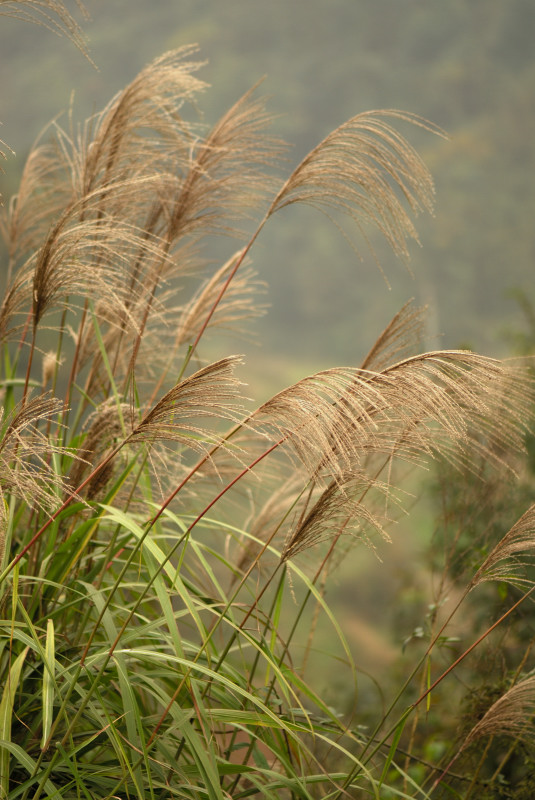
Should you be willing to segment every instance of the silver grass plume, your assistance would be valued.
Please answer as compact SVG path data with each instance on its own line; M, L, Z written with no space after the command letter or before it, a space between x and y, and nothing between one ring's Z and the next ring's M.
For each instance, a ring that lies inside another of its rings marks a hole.
M0 232L5 242L9 258L8 284L14 266L38 248L46 237L51 226L68 201L68 187L62 182L57 156L52 145L36 143L29 153L21 176L17 193L11 197L9 203L0 210Z
M125 404L118 405L110 400L104 403L87 421L88 430L79 450L85 462L74 466L69 479L69 485L74 488L81 484L85 472L90 468L96 471L88 486L87 494L93 496L104 488L113 475L114 463L120 453L130 446L147 445L147 458L158 460L166 473L168 466L162 453L151 452L156 444L167 446L171 443L176 443L184 450L188 449L205 454L215 445L224 447L225 441L216 428L219 421L239 421L244 415L238 388L242 385L234 376L234 370L241 361L240 356L231 356L206 366L178 383L162 397L136 421L133 408ZM173 469L180 472L180 464L175 463Z
M209 328L215 326L231 329L245 320L259 316L265 309L257 304L256 295L265 288L265 283L256 280L257 273L246 267L237 274L210 320ZM240 254L237 253L215 272L213 276L202 285L187 304L182 308L178 324L176 328L175 347L179 347L185 343L192 340L218 295L230 271Z
M426 308L422 307L413 308L413 300L409 300L395 315L390 322L376 340L360 366L361 369L379 372L397 361L420 352L420 346L423 339Z
M275 198L268 212L268 217L293 203L305 203L329 214L338 210L353 219L369 245L364 226L370 223L380 231L396 254L406 259L408 255L406 238L418 240L417 234L409 214L400 198L400 193L412 213L425 209L431 211L433 207L434 191L432 179L425 165L413 147L388 123L388 119L410 122L443 136L442 131L414 115L394 110L365 112L352 118L337 128L310 152L294 171Z
M158 441L173 441L197 451L205 452L208 445L221 442L221 438L216 431L209 431L206 427L194 422L195 419L228 420L235 422L239 421L244 413L239 401L238 387L242 384L234 376L234 369L243 360L238 356L231 356L208 365L180 382L170 390L145 414L125 440L128 445L142 442L151 444Z
M22 327L17 320L22 312L28 309L28 303L31 307L33 277L31 271L27 270L21 270L16 274L14 278L6 289L0 307L0 342L2 343L14 337Z
M514 737L523 741L533 741L534 732L533 725L533 719L535 715L535 676L531 675L516 683L493 704L468 734L461 747L459 753L464 750L477 739L484 736L499 735Z
M299 553L331 537L339 531L345 535L358 533L360 539L368 541L367 530L375 530L386 540L390 540L379 517L370 510L368 504L363 502L370 489L382 491L386 496L390 496L389 487L361 472L360 476L350 474L345 482L342 478L331 482L321 494L305 517L299 521L287 538L281 557L281 562L292 558Z
M0 15L10 16L24 21L38 24L58 34L65 35L88 57L87 43L80 27L64 3L59 0L0 0ZM87 18L88 14L81 0L76 0L76 5L83 16Z
M46 312L56 305L62 304L69 294L104 300L114 314L125 313L127 293L123 277L124 271L137 248L137 238L134 231L117 220L73 222L69 213L61 218L51 231L46 241L30 263L33 268L33 324L36 328Z
M124 424L129 417L130 407L126 404L117 405L114 399L108 399L87 418L84 427L84 439L78 450L80 458L73 466L70 473L68 483L73 490L81 484L85 474L90 468L100 462L106 455L112 451L119 440L125 436ZM97 493L95 484L97 480L99 489L106 485L113 473L114 463L113 459L107 466L104 475L99 471L95 482L90 483L86 490L87 496L91 498Z
M535 550L535 505L532 505L513 526L492 550L471 580L469 588L471 589L483 582L492 581L508 582L517 585L532 585L533 581L526 578L523 573L523 569L533 564L532 557ZM531 553L532 558L528 558L527 553Z
M47 394L37 396L28 398L4 418L2 409L2 424L0 444L0 486L4 493L11 493L23 499L30 508L37 506L48 511L57 504L58 496L66 487L62 475L55 472L51 457L54 453L72 456L71 452L54 444L52 438L38 429L41 422L53 422L57 424L58 415L63 409L63 403Z
M469 458L468 443L486 452L491 459L499 459L499 447L523 448L522 437L529 411L530 393L525 384L525 376L509 371L498 361L464 351L435 351L409 358L378 372L347 368L334 368L315 374L280 392L260 407L252 416L252 424L274 430L292 450L312 476L321 472L335 477L344 475L352 465L362 466L366 458L374 453L391 454L417 460L422 455L432 455L436 448L452 460L461 462ZM496 424L499 411L503 418Z
M348 529L364 524L382 532L382 521L360 506L359 489L363 500L372 489L389 494L379 475L396 460L421 461L439 454L457 465L470 465L474 452L484 453L488 460L501 463L501 454L506 448L522 449L532 394L523 374L511 371L499 362L463 351L435 351L406 359L377 372L359 369L331 369L306 378L271 398L251 416L250 425L272 440L279 440L279 447L300 463L308 476L323 492L308 515L294 528L286 547L286 557L325 537L333 520L339 526L345 511Z
M197 48L185 47L162 55L146 66L127 87L117 94L101 112L88 119L81 130L68 132L57 126L58 161L63 167L75 199L81 200L99 190L102 192L103 203L108 210L121 208L131 221L135 219L141 225L141 214L144 221L153 215L152 204L158 201L160 193L175 176L183 175L187 169L190 150L195 137L195 130L181 118L180 110L186 101L190 101L207 86L192 74L202 65L187 59ZM146 181L145 191L131 192L128 184L141 180ZM128 196L129 206L123 204ZM151 233L159 233L151 226Z

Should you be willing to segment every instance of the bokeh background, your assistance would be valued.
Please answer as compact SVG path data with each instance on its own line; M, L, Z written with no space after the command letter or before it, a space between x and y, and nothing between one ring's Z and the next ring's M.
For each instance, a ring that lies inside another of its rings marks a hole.
M429 305L429 346L453 347L464 344L493 355L507 351L505 330L520 323L518 305L510 295L511 288L531 292L535 244L535 47L535 3L526 0L298 0L86 0L91 19L82 23L97 70L64 38L6 17L0 17L0 115L3 139L17 151L16 159L10 158L1 177L3 193L9 195L30 144L48 121L69 107L74 90L74 114L80 121L101 107L149 61L166 50L193 43L199 44L199 58L207 63L199 75L210 84L200 109L208 125L256 81L265 78L259 91L270 95L274 131L291 144L288 169L335 126L358 112L375 108L398 108L422 115L448 132L448 141L409 127L402 130L423 155L436 180L436 215L416 221L422 246L413 245L410 272L376 242L390 288L363 249L361 261L335 227L312 211L293 210L275 219L254 250L254 264L269 287L270 312L256 329L262 350L250 349L252 363L260 359L275 382L297 363L307 368L356 363L393 313L410 297Z

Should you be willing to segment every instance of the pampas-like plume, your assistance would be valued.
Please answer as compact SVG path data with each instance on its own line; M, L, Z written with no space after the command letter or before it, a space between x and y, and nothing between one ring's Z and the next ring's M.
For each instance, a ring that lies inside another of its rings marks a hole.
M32 300L32 275L29 270L21 271L14 278L10 285L6 290L0 308L0 342L4 342L13 337L19 329L19 325L14 321L19 313L27 309Z
M443 136L440 130L418 117L404 112L392 110L366 112L353 117L332 132L312 150L294 171L275 198L268 212L269 217L286 206L299 202L308 204L328 213L333 210L338 210L352 217L366 238L361 224L372 223L382 233L395 253L404 258L408 257L406 238L418 239L413 223L400 198L400 191L413 214L423 209L432 210L434 192L432 178L424 163L409 143L385 120L392 119L411 122Z
M369 456L379 454L419 460L424 455L432 456L437 449L452 461L460 463L471 461L468 445L486 453L489 459L499 460L501 447L521 448L531 395L525 384L525 376L509 371L498 361L463 351L436 351L409 358L378 372L355 369L331 369L306 378L276 395L257 410L251 417L252 425L276 429L276 436L281 437L313 477L321 475L345 481L348 471L360 472Z
M260 315L264 310L256 301L256 294L266 286L262 283L256 280L256 272L246 268L239 273L231 284L210 320L210 327L216 326L230 328L243 321ZM176 332L175 347L179 347L186 342L193 339L198 329L203 322L220 291L229 273L240 253L238 253L216 271L212 277L202 285L192 298L182 309Z
M119 408L114 400L107 400L94 412L88 418L84 427L87 431L83 443L77 451L81 459L74 464L69 477L69 486L75 488L81 484L84 476L91 464L95 464L102 460L106 452L111 452L116 442L124 436L124 420L128 418L130 407L126 404L121 404ZM99 472L99 480L102 485L103 478Z
M180 111L185 101L190 101L207 86L192 74L202 65L188 59L197 49L190 46L166 53L147 65L128 86L114 97L102 112L90 118L78 134L68 133L57 126L59 153L76 199L82 199L99 189L107 191L103 196L109 213L110 207L120 208L132 219L141 214L138 224L153 217L152 204L162 199L165 191L172 191L174 179L180 181L187 170L195 133L192 127L181 118ZM129 205L125 206L122 198L131 180L153 178L153 186L147 186L144 191L130 197ZM154 233L155 223L149 229Z
M501 581L516 584L525 584L532 585L533 581L525 578L522 574L522 568L532 565L532 561L526 559L525 554L535 550L535 505L532 505L515 524L493 549L476 573L470 583L470 590L482 582L491 581Z
M57 421L57 417L64 405L57 399L43 393L22 403L3 421L0 445L0 485L3 490L22 498L31 507L36 506L47 510L57 504L58 495L65 487L65 483L61 475L55 472L50 462L50 457L52 453L66 454L66 450L53 444L50 437L41 432L38 427L40 422Z
M461 746L460 751L464 750L473 742L482 736L499 735L511 736L526 741L533 741L533 718L535 714L535 676L530 676L515 684L496 701L472 729Z
M98 298L107 303L114 314L125 313L127 296L123 274L138 246L137 236L131 228L114 219L74 222L69 212L54 226L42 247L31 262L35 264L33 274L33 323L36 328L46 311L69 294Z
M206 449L206 439L210 445L221 440L217 434L193 422L194 418L206 418L238 421L244 412L238 404L238 387L242 384L233 376L234 369L243 360L238 356L230 356L205 367L180 382L164 395L143 417L126 439L127 444L144 442L151 443L158 441L174 441L203 453Z
M496 701L490 707L468 734L455 755L431 787L431 791L437 787L461 755L472 743L485 736L509 736L525 742L533 743L533 720L535 713L535 676L531 675L515 684Z
M65 5L61 0L0 0L0 15L4 15L35 23L47 28L57 34L66 35L88 58L88 52L85 38L80 27ZM81 0L76 0L76 5L83 16L87 18L88 14Z
M298 524L288 537L281 556L281 561L285 561L314 545L332 536L334 532L341 531L346 534L358 531L365 538L365 528L376 530L384 539L390 540L378 517L372 513L362 500L371 487L382 490L388 496L388 487L362 473L358 476L350 474L347 480L332 481L322 493L306 516Z
M18 260L23 259L41 245L54 221L68 200L66 192L70 187L60 180L58 159L51 145L37 144L31 150L23 169L17 194L12 197L8 205L0 211L0 231L4 239L9 256L10 271Z
M411 299L400 309L377 339L361 364L361 369L379 372L405 357L409 357L419 351L418 346L423 338L424 328L425 308L414 308Z
M168 250L179 240L198 231L203 234L215 228L220 231L236 214L248 214L264 196L270 184L265 175L282 148L280 141L268 136L265 131L272 118L265 112L263 98L253 98L252 90L246 93L222 118L205 137L201 128L185 121L180 112L185 102L191 101L207 86L192 74L203 64L189 59L197 48L190 46L164 54L146 67L125 90L115 97L103 112L88 121L81 135L68 134L57 129L66 172L70 177L75 194L80 200L100 188L109 214L112 208L119 209L148 236L160 237ZM126 204L122 198L131 180L142 178L145 182L143 190L130 195Z
M109 306L101 333L105 341L110 327L112 349L108 354L113 365L134 365L140 356L143 338L158 307L159 293L177 285L168 281L180 274L198 272L201 261L199 242L209 232L229 233L236 218L248 217L271 186L270 173L282 144L265 132L270 120L262 100L247 92L207 134L181 117L181 107L206 87L193 74L201 64L190 60L194 46L164 54L146 67L100 114L89 120L81 130L66 132L56 125L56 151L39 146L30 157L21 189L5 217L3 227L14 262L30 252L20 272L33 271L33 321L35 330L46 312L61 304L66 296L95 297ZM215 323L228 324L250 313L252 306L244 296L244 284L252 285L247 272L213 318ZM191 323L202 324L199 314L208 312L206 298L215 301L212 283L201 290L183 317L176 343L192 334ZM78 342L86 348L75 356L72 380L83 365L98 349L86 350L92 336L82 330ZM30 213L37 202L50 211ZM31 250L44 237L44 243L36 253Z

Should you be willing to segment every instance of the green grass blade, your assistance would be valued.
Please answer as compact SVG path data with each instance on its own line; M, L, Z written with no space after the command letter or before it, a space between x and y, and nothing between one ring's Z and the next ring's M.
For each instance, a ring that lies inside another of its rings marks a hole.
M37 770L37 764L26 751L18 745L10 741L0 739L0 753L5 752L12 755L15 759L32 777L31 784L38 781L40 776L36 774ZM44 786L47 796L47 800L60 797L60 791L56 788L51 780L47 780ZM1 800L7 798L10 800L15 797L13 790L8 794L0 794Z
M382 786L386 778L392 762L394 758L407 720L409 716L409 713L405 713L396 728L390 748L386 759L383 768L379 782L379 785Z
M9 797L10 760L10 748L6 746L11 741L11 729L15 696L19 683L21 673L29 648L27 646L16 658L13 662L9 671L8 678L2 694L2 698L0 702L0 740L2 740L2 744L0 744L0 796L1 800Z
M45 660L43 676L42 701L43 713L43 730L41 742L41 747L43 747L49 735L52 722L54 697L55 671L55 636L53 619L49 618L47 621L47 629L45 649Z

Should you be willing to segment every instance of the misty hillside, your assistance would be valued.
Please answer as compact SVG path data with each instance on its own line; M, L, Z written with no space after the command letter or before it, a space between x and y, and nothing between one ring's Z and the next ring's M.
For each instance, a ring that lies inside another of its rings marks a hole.
M535 200L532 172L535 159L535 56L530 35L535 26L535 7L530 0L455 0L442 5L418 0L295 0L200 2L193 0L87 0L91 20L82 23L97 70L68 41L6 17L0 17L0 63L4 79L0 101L1 137L17 151L17 159L9 158L1 178L3 194L9 196L27 148L48 121L69 107L74 87L74 115L79 121L101 106L153 58L168 49L195 42L206 65L199 76L210 84L199 111L208 125L236 98L265 76L259 92L270 95L274 131L290 143L289 159L292 164L335 126L358 112L373 108L399 108L419 114L448 131L448 141L414 129L402 130L422 153L436 180L436 216L418 220L422 248L413 245L409 272L377 244L391 292L368 254L362 251L363 263L332 224L312 212L292 212L265 233L254 253L255 266L269 286L270 311L260 328L263 347L288 358L313 363L326 359L354 363L396 309L411 296L431 306L429 329L431 347L465 344L493 353L503 351L503 329L522 324L516 304L506 295L511 286L531 291L535 236L532 219ZM349 237L358 245L358 235L346 229Z

